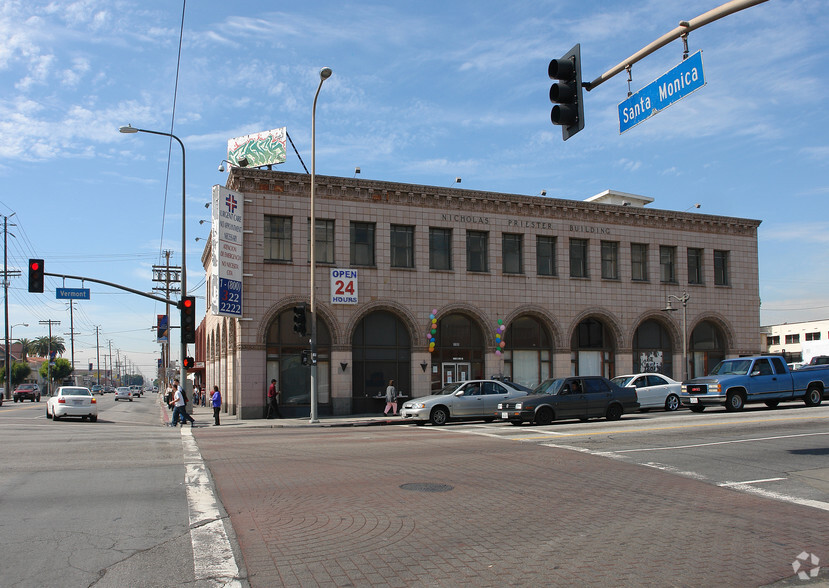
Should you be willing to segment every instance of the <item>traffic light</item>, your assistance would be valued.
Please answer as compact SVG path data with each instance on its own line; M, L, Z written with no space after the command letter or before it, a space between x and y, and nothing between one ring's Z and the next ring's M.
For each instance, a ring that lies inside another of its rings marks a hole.
M185 296L179 303L179 307L181 311L181 318L182 340L185 343L196 343L195 333L196 329L195 302L195 297L189 296Z
M304 366L310 365L310 350L302 350L301 353L301 364Z
M194 365L194 358L190 357L185 357L183 361L183 365L185 369L193 369Z
M550 87L550 100L554 105L551 111L551 122L555 125L561 125L563 140L567 139L584 128L584 115L580 52L580 44L576 44L571 50L559 59L552 59L548 66L548 75L550 79L559 80Z
M44 293L44 259L29 259L29 266L28 291L35 293Z
M293 331L302 336L305 336L307 332L306 320L306 305L303 303L293 308Z

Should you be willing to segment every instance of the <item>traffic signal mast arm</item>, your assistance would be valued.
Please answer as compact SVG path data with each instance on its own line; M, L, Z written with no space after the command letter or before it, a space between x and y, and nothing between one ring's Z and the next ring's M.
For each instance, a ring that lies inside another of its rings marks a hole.
M44 272L45 276L59 277L65 279L73 279L101 284L109 286L161 302L178 306L179 302L130 288L125 286L110 282L93 278L78 276Z
M583 82L583 87L589 91L597 87L635 63L671 42L696 29L734 13L768 1L766 0L732 0L689 21L681 21L679 26L661 37L609 70L591 82Z

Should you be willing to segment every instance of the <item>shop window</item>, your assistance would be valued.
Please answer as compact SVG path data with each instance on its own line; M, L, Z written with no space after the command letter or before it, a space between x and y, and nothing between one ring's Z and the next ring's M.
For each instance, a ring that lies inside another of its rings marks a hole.
M556 258L556 238L549 236L537 236L536 243L537 271L538 275L551 276L557 275Z
M570 239L569 244L570 277L579 278L588 278L588 263L587 256L588 240L584 239Z
M391 267L406 268L414 268L414 226L391 225L390 232L390 241Z
M264 257L266 261L292 261L292 217L264 215Z
M474 272L485 272L489 271L488 264L488 233L479 231L467 231L467 271Z
M351 222L350 229L350 264L356 266L375 266L375 223Z
M506 274L523 274L523 236L519 234L503 234L502 251L503 264L502 271Z
M430 269L437 270L452 270L452 257L451 253L452 233L452 229L436 228L429 228L429 257Z

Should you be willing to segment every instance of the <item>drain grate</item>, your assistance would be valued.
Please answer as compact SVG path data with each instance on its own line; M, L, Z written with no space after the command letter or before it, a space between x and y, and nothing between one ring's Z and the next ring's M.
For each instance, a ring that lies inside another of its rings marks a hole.
M453 486L447 484L431 483L409 483L398 486L403 490L423 492L447 492L453 490Z

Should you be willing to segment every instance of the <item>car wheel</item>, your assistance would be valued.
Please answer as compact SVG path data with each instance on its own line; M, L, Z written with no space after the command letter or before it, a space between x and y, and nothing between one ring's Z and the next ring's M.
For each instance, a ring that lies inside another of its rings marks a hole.
M745 400L741 393L733 392L728 393L726 400L726 407L727 411L735 412L743 409Z
M541 407L536 413L534 418L534 422L538 425L550 425L554 419L554 415L552 410L548 407Z
M811 385L807 391L804 401L806 405L812 407L820 405L822 400L822 394L820 390L816 385Z
M130 398L129 401L132 402L133 400L134 399Z
M46 408L46 417L47 419L51 419L52 417L50 413L49 412L48 405Z
M665 404L665 409L668 411L674 411L678 410L680 406L680 402L678 397L674 394L670 394L666 399Z
M519 426L523 424L523 422L518 420L511 420L510 423L515 426Z
M97 415L92 415L94 416L90 416L89 418L91 422L97 422L98 418Z
M623 414L623 410L621 405L617 404L612 404L607 408L606 415L606 419L609 421L615 421L620 419Z
M778 406L779 402L780 401L774 400L769 400L771 401L767 401L764 403L767 407L771 408L774 408Z
M705 410L705 406L704 405L696 404L698 405L693 405L689 407L692 412L697 413L701 413Z
M53 411L52 420L56 422L57 421L58 421L60 417Z
M434 425L441 426L446 424L449 419L449 415L447 409L442 407L438 407L433 409L430 416L430 422Z

